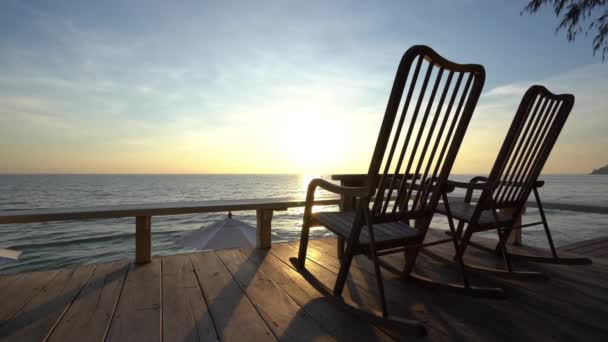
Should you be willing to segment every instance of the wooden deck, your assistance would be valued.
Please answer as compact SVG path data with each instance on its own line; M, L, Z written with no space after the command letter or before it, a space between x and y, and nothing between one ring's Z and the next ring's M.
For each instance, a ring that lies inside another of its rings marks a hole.
M289 258L297 255L297 242L274 245L270 250L250 249L233 249L153 258L151 263L141 266L122 261L49 271L0 276L0 341L136 341L277 340L390 340L413 339L397 326L372 323L368 316L323 295L292 268ZM507 281L484 277L474 277L475 284L503 284L510 298L506 300L479 299L424 288L417 284L405 283L385 272L384 277L390 313L396 316L421 320L427 327L428 335L419 340L586 340L593 341L608 340L608 264L596 259L594 265L569 266L518 264L521 268L542 270L552 278L547 282L513 280ZM344 295L345 301L355 307L379 311L372 266L365 257L356 257ZM311 240L307 269L324 284L331 287L337 273L336 239ZM422 256L417 265L417 272L447 281L457 280L456 268ZM483 264L493 263L493 258L472 248L467 254L467 262ZM451 244L431 247L435 253L445 256L452 255ZM386 258L398 266L402 261L398 254ZM523 248L535 254L539 250Z
M558 252L562 252L573 253L581 255L588 257L599 259L608 259L608 237L600 237L598 238L592 239L578 242L564 246L558 248Z

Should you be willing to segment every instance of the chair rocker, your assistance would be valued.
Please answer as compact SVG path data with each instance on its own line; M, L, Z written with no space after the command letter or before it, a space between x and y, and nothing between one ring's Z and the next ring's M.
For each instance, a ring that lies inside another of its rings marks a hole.
M406 51L399 65L364 186L358 187L344 187L319 179L312 180L308 188L298 258L293 260L302 273L305 269L310 226L324 226L346 242L344 249L340 254L341 265L333 290L333 296L341 297L353 256L363 254L373 261L383 318L388 316L387 307L380 267L384 266L388 271L398 271L404 279L423 279L412 274L412 270L455 159L485 81L485 69L480 65L455 63L447 60L427 46L415 46ZM319 187L333 193L357 199L355 209L351 211L331 212L311 212L315 191ZM397 270L380 260L379 256L401 252L406 258L404 270Z

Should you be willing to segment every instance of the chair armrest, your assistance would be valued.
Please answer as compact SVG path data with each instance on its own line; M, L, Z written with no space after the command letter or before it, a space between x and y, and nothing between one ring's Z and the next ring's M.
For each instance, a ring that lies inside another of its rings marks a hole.
M447 184L448 188L448 192L453 191L455 187L467 189L464 200L465 203L470 203L472 199L473 191L476 190L489 190L493 188L492 184L488 182L488 178L481 176L477 176L472 178L469 182L461 182L448 180Z
M369 187L357 187L341 186L320 178L312 179L309 185L309 192L310 190L314 191L318 187L333 193L346 196L353 197L358 197L369 196Z
M356 186L363 185L367 182L369 178L369 174L332 174L331 177L332 180L340 181L343 184L348 184ZM392 174L387 174L384 180L386 182L390 182L391 179L395 178L395 180L400 182L403 177L404 176L400 174L396 175ZM415 175L413 174L408 174L406 177L407 180L413 179L417 179L422 178L420 174Z
M312 213L312 209L314 202L314 198L316 190L319 187L333 193L351 197L361 197L370 196L369 191L370 192L368 187L349 187L341 186L319 178L311 180L308 186L305 206L304 219L307 220L309 219Z
M542 180L539 180L535 181L535 182L533 186L535 187L533 188L539 188L544 186L545 182Z
M474 182L473 179L469 182L461 182L448 180L447 185L456 188L462 188L476 190L482 190L491 189L492 185L489 183L484 183Z

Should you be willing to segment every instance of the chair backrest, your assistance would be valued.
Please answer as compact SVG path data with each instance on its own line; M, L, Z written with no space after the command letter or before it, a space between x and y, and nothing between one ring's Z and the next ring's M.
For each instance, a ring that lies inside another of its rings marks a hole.
M570 94L555 95L542 86L534 85L525 93L490 174L488 178L495 186L493 190L482 195L480 201L484 206L498 209L503 208L514 208L517 215L522 210L533 187L542 170L574 104L574 96Z
M414 46L406 51L401 60L391 92L368 174L368 184L378 186L370 186L370 195L376 195L372 207L372 214L375 221L387 221L409 219L432 214L437 204L440 194L438 190L444 187L485 81L485 71L483 66L474 64L458 64L445 59L427 46Z

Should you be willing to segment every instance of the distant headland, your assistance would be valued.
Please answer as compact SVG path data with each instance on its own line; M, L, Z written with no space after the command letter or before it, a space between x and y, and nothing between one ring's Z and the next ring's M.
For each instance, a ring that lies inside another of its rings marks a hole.
M608 165L605 166L597 169L595 169L590 173L593 175L603 174L608 175Z

